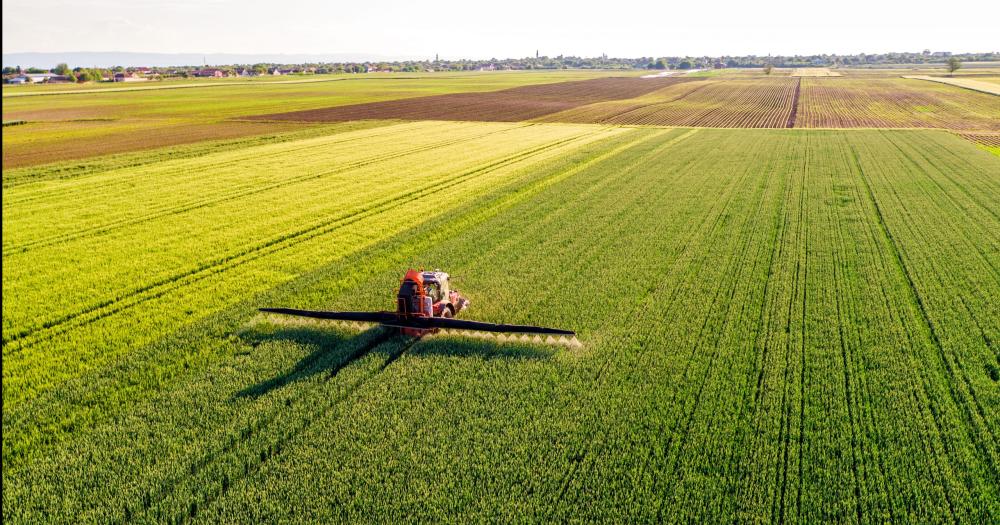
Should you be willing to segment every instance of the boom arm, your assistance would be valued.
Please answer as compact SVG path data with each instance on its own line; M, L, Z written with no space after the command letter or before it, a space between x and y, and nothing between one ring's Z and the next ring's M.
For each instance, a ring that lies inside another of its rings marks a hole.
M573 336L576 332L565 330L525 325L499 324L439 317L403 317L391 312L340 312L301 310L285 308L261 308L260 311L264 312L320 319L378 323L383 325L402 328L425 329L433 329L437 328L498 333L540 334Z

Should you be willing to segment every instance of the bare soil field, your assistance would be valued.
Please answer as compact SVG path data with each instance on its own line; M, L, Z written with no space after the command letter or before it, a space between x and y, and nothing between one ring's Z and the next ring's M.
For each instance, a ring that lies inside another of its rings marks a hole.
M535 119L546 115L597 102L634 98L679 83L697 80L690 78L665 77L661 78L605 78L519 87L492 92L450 94L370 103L250 117L257 120L310 122L332 122L373 119L480 121L514 122Z

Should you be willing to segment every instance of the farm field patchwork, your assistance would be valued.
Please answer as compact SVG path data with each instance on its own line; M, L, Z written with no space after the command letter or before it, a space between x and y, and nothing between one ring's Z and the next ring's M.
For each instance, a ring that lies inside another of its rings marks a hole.
M15 95L25 87L4 88L3 121L24 120L27 124L5 129L3 135L3 169L174 145L200 140L215 140L247 136L289 128L289 124L267 125L259 123L240 125L231 120L249 116L450 93L491 91L526 85L562 82L581 79L629 75L621 72L597 71L543 72L495 74L469 73L429 77L425 75L389 76L346 75L330 82L290 83L258 81L250 84L206 80L204 88L162 89L39 96L7 96L8 91Z
M317 123L375 119L489 121L537 121L627 125L722 127L892 128L924 127L974 131L1000 131L1000 105L992 95L916 79L868 78L765 77L752 70L711 70L688 76L641 79L617 76L619 72L532 73L441 77L362 77L320 82L258 82L242 84L220 82L200 88L5 97L4 119L27 122L4 130L3 138L3 167L9 169L214 140L244 138L289 131Z
M653 78L605 78L518 87L489 92L450 94L335 107L313 110L259 116L254 118L271 121L332 122L370 119L441 120L474 121L500 121L511 122L528 120L578 106L607 100L628 99L691 80L677 77L657 77Z
M1000 160L950 132L929 130L666 129L572 124L425 121L320 127L300 137L202 149L189 145L144 164L129 156L94 160L89 169L4 169L3 229L3 514L5 521L363 521L376 512L386 520L566 521L993 522L1000 518L1000 362L994 342L1000 340ZM550 324L576 329L585 345L576 350L437 335L415 342L374 329L360 332L322 323L286 323L256 314L259 306L341 309L389 309L402 268L445 267L483 321Z

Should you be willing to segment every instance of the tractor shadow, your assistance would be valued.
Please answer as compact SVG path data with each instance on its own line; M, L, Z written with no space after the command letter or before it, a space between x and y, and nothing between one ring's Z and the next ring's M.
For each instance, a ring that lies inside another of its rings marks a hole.
M324 380L331 380L342 370L369 354L377 354L384 359L379 370L384 370L405 353L414 357L435 356L488 360L499 359L524 359L533 360L548 359L557 352L557 348L518 342L499 342L486 339L473 339L446 335L433 335L418 339L401 335L394 329L376 327L353 335L345 331L313 326L290 326L286 327L253 327L238 334L244 343L253 348L253 352L268 352L269 348L289 344L309 347L313 350L286 372L236 392L232 399L249 398L256 399L291 383L317 375L325 375Z

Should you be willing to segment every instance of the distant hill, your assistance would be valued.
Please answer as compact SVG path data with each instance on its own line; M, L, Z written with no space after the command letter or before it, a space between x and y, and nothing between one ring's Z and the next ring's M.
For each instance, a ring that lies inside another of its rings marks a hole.
M2 63L3 67L12 66L51 68L60 63L66 63L71 67L103 67L120 66L131 67L138 66L161 67L179 66L244 64L263 63L293 64L327 62L344 62L387 61L424 59L428 57L386 56L358 53L300 54L238 54L216 53L205 54L183 53L96 52L22 52L20 53L2 53Z

